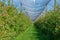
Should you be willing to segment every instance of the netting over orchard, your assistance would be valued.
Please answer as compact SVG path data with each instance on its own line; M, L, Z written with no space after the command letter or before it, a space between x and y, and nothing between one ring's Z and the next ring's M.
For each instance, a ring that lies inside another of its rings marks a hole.
M43 11L47 5L50 1L51 0L20 0L22 9L22 13L23 12L28 16L29 16L32 21L35 21L36 18L40 16L40 15Z

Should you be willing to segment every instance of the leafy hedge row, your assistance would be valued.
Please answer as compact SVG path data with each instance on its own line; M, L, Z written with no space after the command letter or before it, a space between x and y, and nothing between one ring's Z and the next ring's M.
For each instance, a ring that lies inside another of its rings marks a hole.
M50 40L60 40L59 37L60 39L60 13L59 12L53 13L55 12L48 12L48 14L47 12L45 16L41 16L40 19L39 19L34 23L36 27L38 27L40 30L41 31L47 36L47 34L50 38Z
M18 36L18 35L26 30L26 29L32 25L31 22L28 17L27 17L23 14L22 13L18 14L18 12L16 8L14 7L4 7L2 8L1 6L0 11L0 40L14 40L14 38ZM4 10L4 8L5 8L5 9Z

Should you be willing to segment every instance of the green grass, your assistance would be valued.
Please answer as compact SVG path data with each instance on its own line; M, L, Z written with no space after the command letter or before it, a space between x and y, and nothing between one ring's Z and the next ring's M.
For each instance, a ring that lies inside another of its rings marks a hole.
M44 35L39 29L33 26L29 27L26 31L25 29L25 32L24 32L18 36L17 37L15 40L48 40L49 39L48 36Z

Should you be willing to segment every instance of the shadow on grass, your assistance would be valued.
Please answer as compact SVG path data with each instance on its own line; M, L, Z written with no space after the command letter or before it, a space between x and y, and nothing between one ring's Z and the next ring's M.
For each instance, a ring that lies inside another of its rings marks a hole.
M37 30L37 35L36 35L38 39L39 40L50 40L50 37L49 36L44 34L39 28L40 27L36 27L35 25L36 32Z
M35 28L38 33L37 34L39 40L60 40L60 34L57 35L55 35L48 31L48 33L45 32L43 32L43 30L40 30L40 28L36 26L35 26ZM45 30L44 31L45 31ZM48 34L49 33L49 34Z

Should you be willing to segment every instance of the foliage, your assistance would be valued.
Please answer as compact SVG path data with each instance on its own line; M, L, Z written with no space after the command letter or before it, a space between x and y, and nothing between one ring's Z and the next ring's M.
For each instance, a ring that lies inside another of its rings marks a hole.
M46 35L49 35L50 36L50 40L59 40L60 36L60 13L59 12L53 13L55 12L48 12L48 14L47 12L45 16L41 16L40 19L39 19L34 23L36 27L39 27L42 32Z
M15 7L7 6L0 6L0 40L14 40L15 36L16 37L23 32L29 27L32 25L31 22L28 17L21 13L19 15L17 9Z

